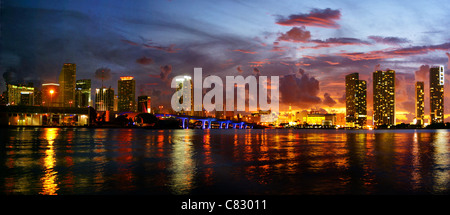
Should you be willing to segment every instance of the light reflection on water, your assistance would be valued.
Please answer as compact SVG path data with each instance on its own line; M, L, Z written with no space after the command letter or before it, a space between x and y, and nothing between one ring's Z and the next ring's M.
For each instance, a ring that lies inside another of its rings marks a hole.
M69 194L114 194L118 193L139 194L354 194L408 194L419 193L448 194L450 190L450 140L449 130L379 130L372 131L330 130L161 130L126 129L50 128L19 128L0 130L0 192L7 194L42 194L46 195Z

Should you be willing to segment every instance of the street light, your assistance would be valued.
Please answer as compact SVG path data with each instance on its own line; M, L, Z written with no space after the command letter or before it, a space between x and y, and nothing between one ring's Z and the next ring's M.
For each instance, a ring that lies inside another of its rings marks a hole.
M51 97L51 101L48 106L48 114L49 118L48 116L49 124L51 122L50 117L49 107L52 102L52 97L54 93L54 91L52 88L49 92Z
M52 88L49 92L51 97L51 104L52 102L52 95L54 94L54 90Z

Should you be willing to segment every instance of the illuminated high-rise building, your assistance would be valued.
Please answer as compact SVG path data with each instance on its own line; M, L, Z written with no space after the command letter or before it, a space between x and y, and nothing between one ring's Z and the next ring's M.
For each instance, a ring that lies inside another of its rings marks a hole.
M11 105L21 105L30 106L34 105L34 94L35 88L31 85L18 85L8 84L7 88L8 96L8 104Z
M118 111L122 112L125 111L130 111L134 112L136 110L135 93L135 82L134 77L130 76L123 76L125 77L120 77L120 80L118 80Z
M395 70L388 70L386 71L375 71L373 74L373 120L374 126L380 126L382 125L391 126L396 124L395 111Z
M424 97L424 82L416 82L415 87L416 102L415 105L416 124L419 125L423 125L424 123L424 108L425 104Z
M139 96L138 99L138 112L145 113L151 113L151 97L149 96Z
M59 97L59 102L62 107L66 107L73 106L75 102L75 98L76 78L76 64L69 63L65 63L60 74L59 79L60 90Z
M92 106L91 95L91 80L89 79L81 79L83 80L78 80L76 81L75 98L75 107L81 108L86 107Z
M430 111L431 123L443 123L444 117L444 69L443 65L438 67L434 67L430 68L430 78L429 76L430 82Z
M96 89L95 100L95 109L98 111L113 111L114 105L114 89L110 88L106 88L104 87L102 88L98 88Z
M345 85L346 83L346 126L351 127L363 128L366 124L367 120L367 102L366 93L367 85L365 80L359 80L359 73L353 73L346 76Z

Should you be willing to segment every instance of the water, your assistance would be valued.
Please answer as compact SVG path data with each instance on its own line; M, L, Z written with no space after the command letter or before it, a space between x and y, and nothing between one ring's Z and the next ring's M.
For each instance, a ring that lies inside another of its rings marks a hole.
M0 194L44 194L48 195L67 194L270 194L450 194L450 130L378 130L374 131L344 130L168 130L122 129L58 128L15 128L0 130Z

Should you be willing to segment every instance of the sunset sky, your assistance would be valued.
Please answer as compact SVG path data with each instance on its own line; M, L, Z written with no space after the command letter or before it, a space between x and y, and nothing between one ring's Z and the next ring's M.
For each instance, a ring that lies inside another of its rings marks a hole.
M411 122L414 117L414 81L425 81L426 96L425 113L429 118L429 91L428 70L430 66L444 65L446 73L445 100L445 122L450 121L450 74L449 69L450 35L450 4L446 1L342 1L237 1L187 1L175 0L117 1L113 0L103 1L1 1L1 49L0 68L2 75L0 89L5 91L5 81L25 83L31 81L37 86L47 82L56 82L64 62L77 63L77 79L89 78L94 80L92 88L100 87L100 80L95 80L95 71L104 68L111 71L111 78L104 84L116 89L119 76L131 75L136 77L137 95L150 95L155 103L168 104L174 91L168 84L175 75L193 74L193 67L202 67L204 76L213 74L223 77L229 75L279 75L280 80L281 111L291 105L294 110L324 109L330 112L345 112L345 75L356 72L360 73L360 79L368 80L368 115L372 115L372 72L377 69L392 69L396 71L396 102L397 122Z

